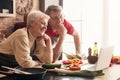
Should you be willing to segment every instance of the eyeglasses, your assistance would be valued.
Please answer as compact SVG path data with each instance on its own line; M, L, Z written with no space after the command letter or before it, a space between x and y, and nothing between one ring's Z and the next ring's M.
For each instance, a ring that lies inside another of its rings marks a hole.
M63 19L65 17L62 15L60 16L50 17L50 19L55 21L58 20Z

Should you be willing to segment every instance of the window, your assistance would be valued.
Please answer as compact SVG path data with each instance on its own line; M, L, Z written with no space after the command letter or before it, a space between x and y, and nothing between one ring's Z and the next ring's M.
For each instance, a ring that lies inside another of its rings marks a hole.
M120 0L109 0L109 39L108 44L110 45L114 45L114 55L120 55L120 40L119 36L120 32L119 28L120 26L120 12L118 8L119 6L120 8L119 2L120 4Z
M101 47L102 41L102 37L103 21L103 0L74 0L76 1L72 0L63 0L63 8L65 16L66 19L71 22L77 31L79 32L81 40L81 52L87 55L88 51L89 46L90 47L93 47L94 42L98 42L99 47ZM63 47L63 51L66 52L70 53L74 53L75 48L73 47L74 45L73 38L70 36L68 34L64 42Z

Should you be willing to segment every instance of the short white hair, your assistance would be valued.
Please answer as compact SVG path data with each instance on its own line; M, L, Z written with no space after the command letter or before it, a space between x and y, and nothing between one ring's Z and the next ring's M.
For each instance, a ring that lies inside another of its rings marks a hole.
M44 13L39 10L36 10L32 11L28 14L27 19L27 26L32 22L30 21L34 22L40 19L45 18L49 20L50 17Z

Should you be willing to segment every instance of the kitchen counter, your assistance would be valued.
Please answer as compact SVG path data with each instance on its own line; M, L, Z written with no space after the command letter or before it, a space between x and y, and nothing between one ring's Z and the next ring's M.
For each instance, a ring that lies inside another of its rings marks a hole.
M106 75L95 77L95 79L93 80L120 80L120 68L120 64L115 64L113 65L111 65L113 66L108 68L108 69L103 70L103 71L105 74ZM119 79L118 79L118 78L119 78Z
M115 65L117 64L113 65L111 66L113 67L110 67L102 71L106 74L105 75L96 77L95 78L91 77L86 77L74 76L62 75L58 73L52 72L47 72L46 75L45 75L43 80L120 80L120 79L118 79L120 76L120 65ZM1 78L0 80L16 80L18 79L10 78L6 76L6 77ZM40 80L42 79L37 79ZM2 74L1 76L3 76Z

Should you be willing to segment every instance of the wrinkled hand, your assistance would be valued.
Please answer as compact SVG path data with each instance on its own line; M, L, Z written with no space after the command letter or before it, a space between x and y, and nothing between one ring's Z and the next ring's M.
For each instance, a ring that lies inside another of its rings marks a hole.
M39 51L40 47L44 46L44 47L49 45L51 42L51 41L50 37L46 34L44 34L44 35L39 37L36 39L37 43L37 48Z
M57 32L58 30L59 35L61 36L65 36L67 33L67 31L63 24L58 24L56 28L55 28Z
M35 63L35 67L41 67L41 65L39 61L34 61Z
M42 36L37 37L36 41L37 40L38 41L45 40L46 41L50 39L50 37L46 34L45 34Z
M50 40L50 37L46 34L44 34L43 38L45 41Z

